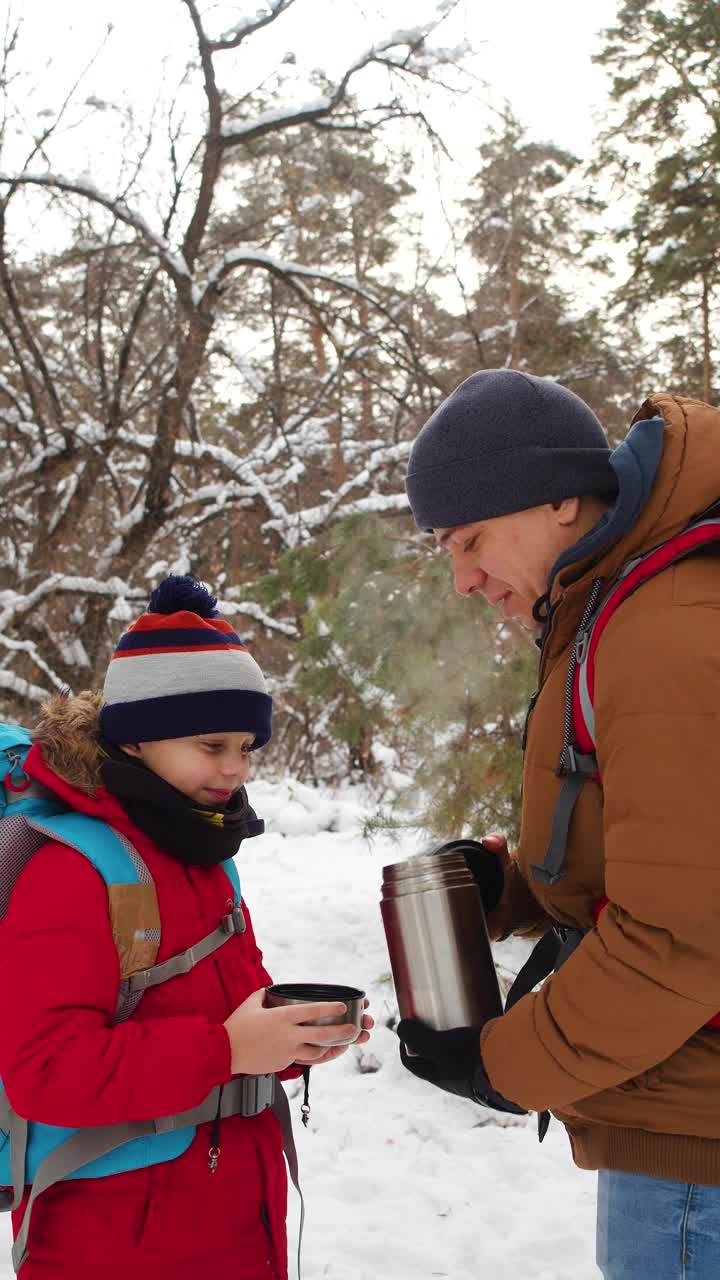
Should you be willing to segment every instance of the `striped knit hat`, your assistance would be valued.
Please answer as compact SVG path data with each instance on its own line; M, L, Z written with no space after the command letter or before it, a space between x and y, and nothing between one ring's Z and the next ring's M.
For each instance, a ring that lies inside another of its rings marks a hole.
M220 732L254 732L254 749L265 745L271 737L272 702L259 667L228 622L217 615L215 598L190 576L169 576L151 594L147 611L122 635L108 667L103 693L105 702L100 715L100 733L111 743L134 743Z

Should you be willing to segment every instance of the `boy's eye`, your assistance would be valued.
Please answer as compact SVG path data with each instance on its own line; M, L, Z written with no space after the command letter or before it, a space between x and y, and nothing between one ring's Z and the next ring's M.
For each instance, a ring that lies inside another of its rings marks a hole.
M219 752L222 748L222 744L217 742L203 742L201 745L208 750L212 752Z
M464 543L463 547L463 551L466 553L474 548L477 538L476 534Z

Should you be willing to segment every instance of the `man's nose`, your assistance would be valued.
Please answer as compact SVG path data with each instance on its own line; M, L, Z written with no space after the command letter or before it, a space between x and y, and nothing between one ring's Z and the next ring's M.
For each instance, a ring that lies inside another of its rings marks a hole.
M481 569L460 566L456 566L454 572L456 594L463 596L468 596L478 591L483 591L487 581L487 576Z

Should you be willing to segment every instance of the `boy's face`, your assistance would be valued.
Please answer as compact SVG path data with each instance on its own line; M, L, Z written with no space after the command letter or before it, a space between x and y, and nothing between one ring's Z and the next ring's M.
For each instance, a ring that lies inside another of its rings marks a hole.
M249 755L255 734L243 732L224 732L130 744L120 744L126 753L139 759L153 772L197 803L222 809L249 776L250 765Z

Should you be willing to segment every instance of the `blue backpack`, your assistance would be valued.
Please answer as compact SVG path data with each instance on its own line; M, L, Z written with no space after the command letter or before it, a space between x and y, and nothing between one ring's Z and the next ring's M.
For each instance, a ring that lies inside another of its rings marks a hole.
M14 884L34 853L49 840L57 840L87 857L107 885L110 917L121 966L121 981L114 1023L122 1022L134 1011L146 989L187 971L245 928L238 872L232 859L222 864L233 886L235 906L214 931L191 948L159 965L155 963L162 933L154 883L145 862L129 841L105 822L70 810L58 797L29 777L22 768L33 739L26 729L0 723L0 923L5 916ZM32 1188L25 1215L13 1249L13 1264L17 1272L27 1256L29 1223L34 1200L41 1192L63 1178L103 1177L175 1159L189 1149L197 1124L228 1115L255 1115L270 1106L282 1108L285 1096L273 1075L237 1078L214 1090L201 1105L181 1115L161 1117L155 1120L75 1129L35 1123L14 1113L0 1081L0 1211L18 1208L28 1183Z

